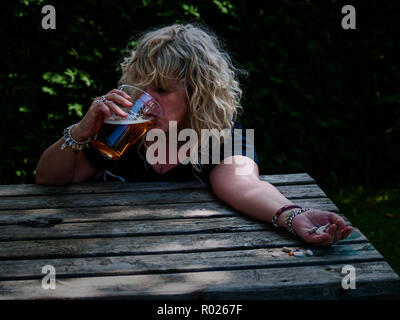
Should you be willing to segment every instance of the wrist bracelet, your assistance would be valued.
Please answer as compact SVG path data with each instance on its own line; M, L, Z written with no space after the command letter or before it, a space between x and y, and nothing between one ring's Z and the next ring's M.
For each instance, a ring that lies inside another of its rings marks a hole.
M296 236L298 236L297 235L294 230L292 226L292 222L295 216L304 212L311 210L310 208L301 208L299 209L294 210L289 214L288 214L286 222L286 227L287 231Z
M272 225L278 228L279 228L279 224L278 226L277 221L281 213L290 208L300 208L301 210L301 207L297 205L292 204L288 204L279 209L274 215L272 219Z
M63 137L65 141L61 146L61 150L62 150L67 146L71 147L73 149L74 153L76 153L85 148L89 147L89 142L93 141L92 140L92 137L90 137L84 141L80 142L81 141L76 141L71 135L71 131L73 127L77 126L77 123L76 123L64 129L63 133Z

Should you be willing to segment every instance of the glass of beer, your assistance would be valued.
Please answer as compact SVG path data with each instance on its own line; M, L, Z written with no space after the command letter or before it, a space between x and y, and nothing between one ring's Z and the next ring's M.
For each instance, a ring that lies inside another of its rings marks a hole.
M160 117L162 113L161 107L153 97L144 91L136 87L129 85L122 85L117 89L124 91L131 97L132 107L128 108L117 104L120 108L128 114L126 117L120 117L111 111L112 116L105 119L104 123L98 133L96 137L92 142L92 147L100 154L109 159L115 160L119 160L131 146L135 144L146 132L154 126L157 117Z

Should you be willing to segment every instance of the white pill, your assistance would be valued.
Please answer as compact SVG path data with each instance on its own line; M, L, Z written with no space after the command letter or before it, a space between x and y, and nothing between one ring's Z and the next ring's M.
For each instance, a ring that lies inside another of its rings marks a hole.
M305 251L306 255L311 256L313 256L313 252L312 251L308 249L308 250Z
M325 233L328 228L329 228L330 224L330 223L327 224L318 228L315 232L315 233L320 235L321 234Z
M292 253L294 254L292 255L297 256L304 256L304 253L300 251L296 251Z

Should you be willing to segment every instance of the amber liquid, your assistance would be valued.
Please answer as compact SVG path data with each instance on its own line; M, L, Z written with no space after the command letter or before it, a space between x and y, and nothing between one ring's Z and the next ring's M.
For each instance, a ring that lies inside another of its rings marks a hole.
M147 119L142 118L130 121L106 121L100 130L96 139L92 141L92 146L97 152L106 157L113 160L119 160L128 149L134 144L153 126L155 119L153 118Z

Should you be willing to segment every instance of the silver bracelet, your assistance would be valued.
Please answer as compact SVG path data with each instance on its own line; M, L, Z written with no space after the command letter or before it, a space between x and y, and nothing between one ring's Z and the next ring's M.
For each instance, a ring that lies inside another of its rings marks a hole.
M90 137L84 141L80 142L81 141L76 141L71 135L71 131L73 127L77 126L77 123L76 123L64 129L63 133L63 137L65 141L61 146L61 150L62 150L67 146L71 147L75 153L76 153L85 148L89 147L89 143L92 141L92 137Z
M295 216L304 212L311 210L310 208L302 208L300 209L296 209L292 211L287 215L286 226L287 231L288 231L292 234L296 236L298 236L297 235L294 230L292 226L292 220L293 220Z

